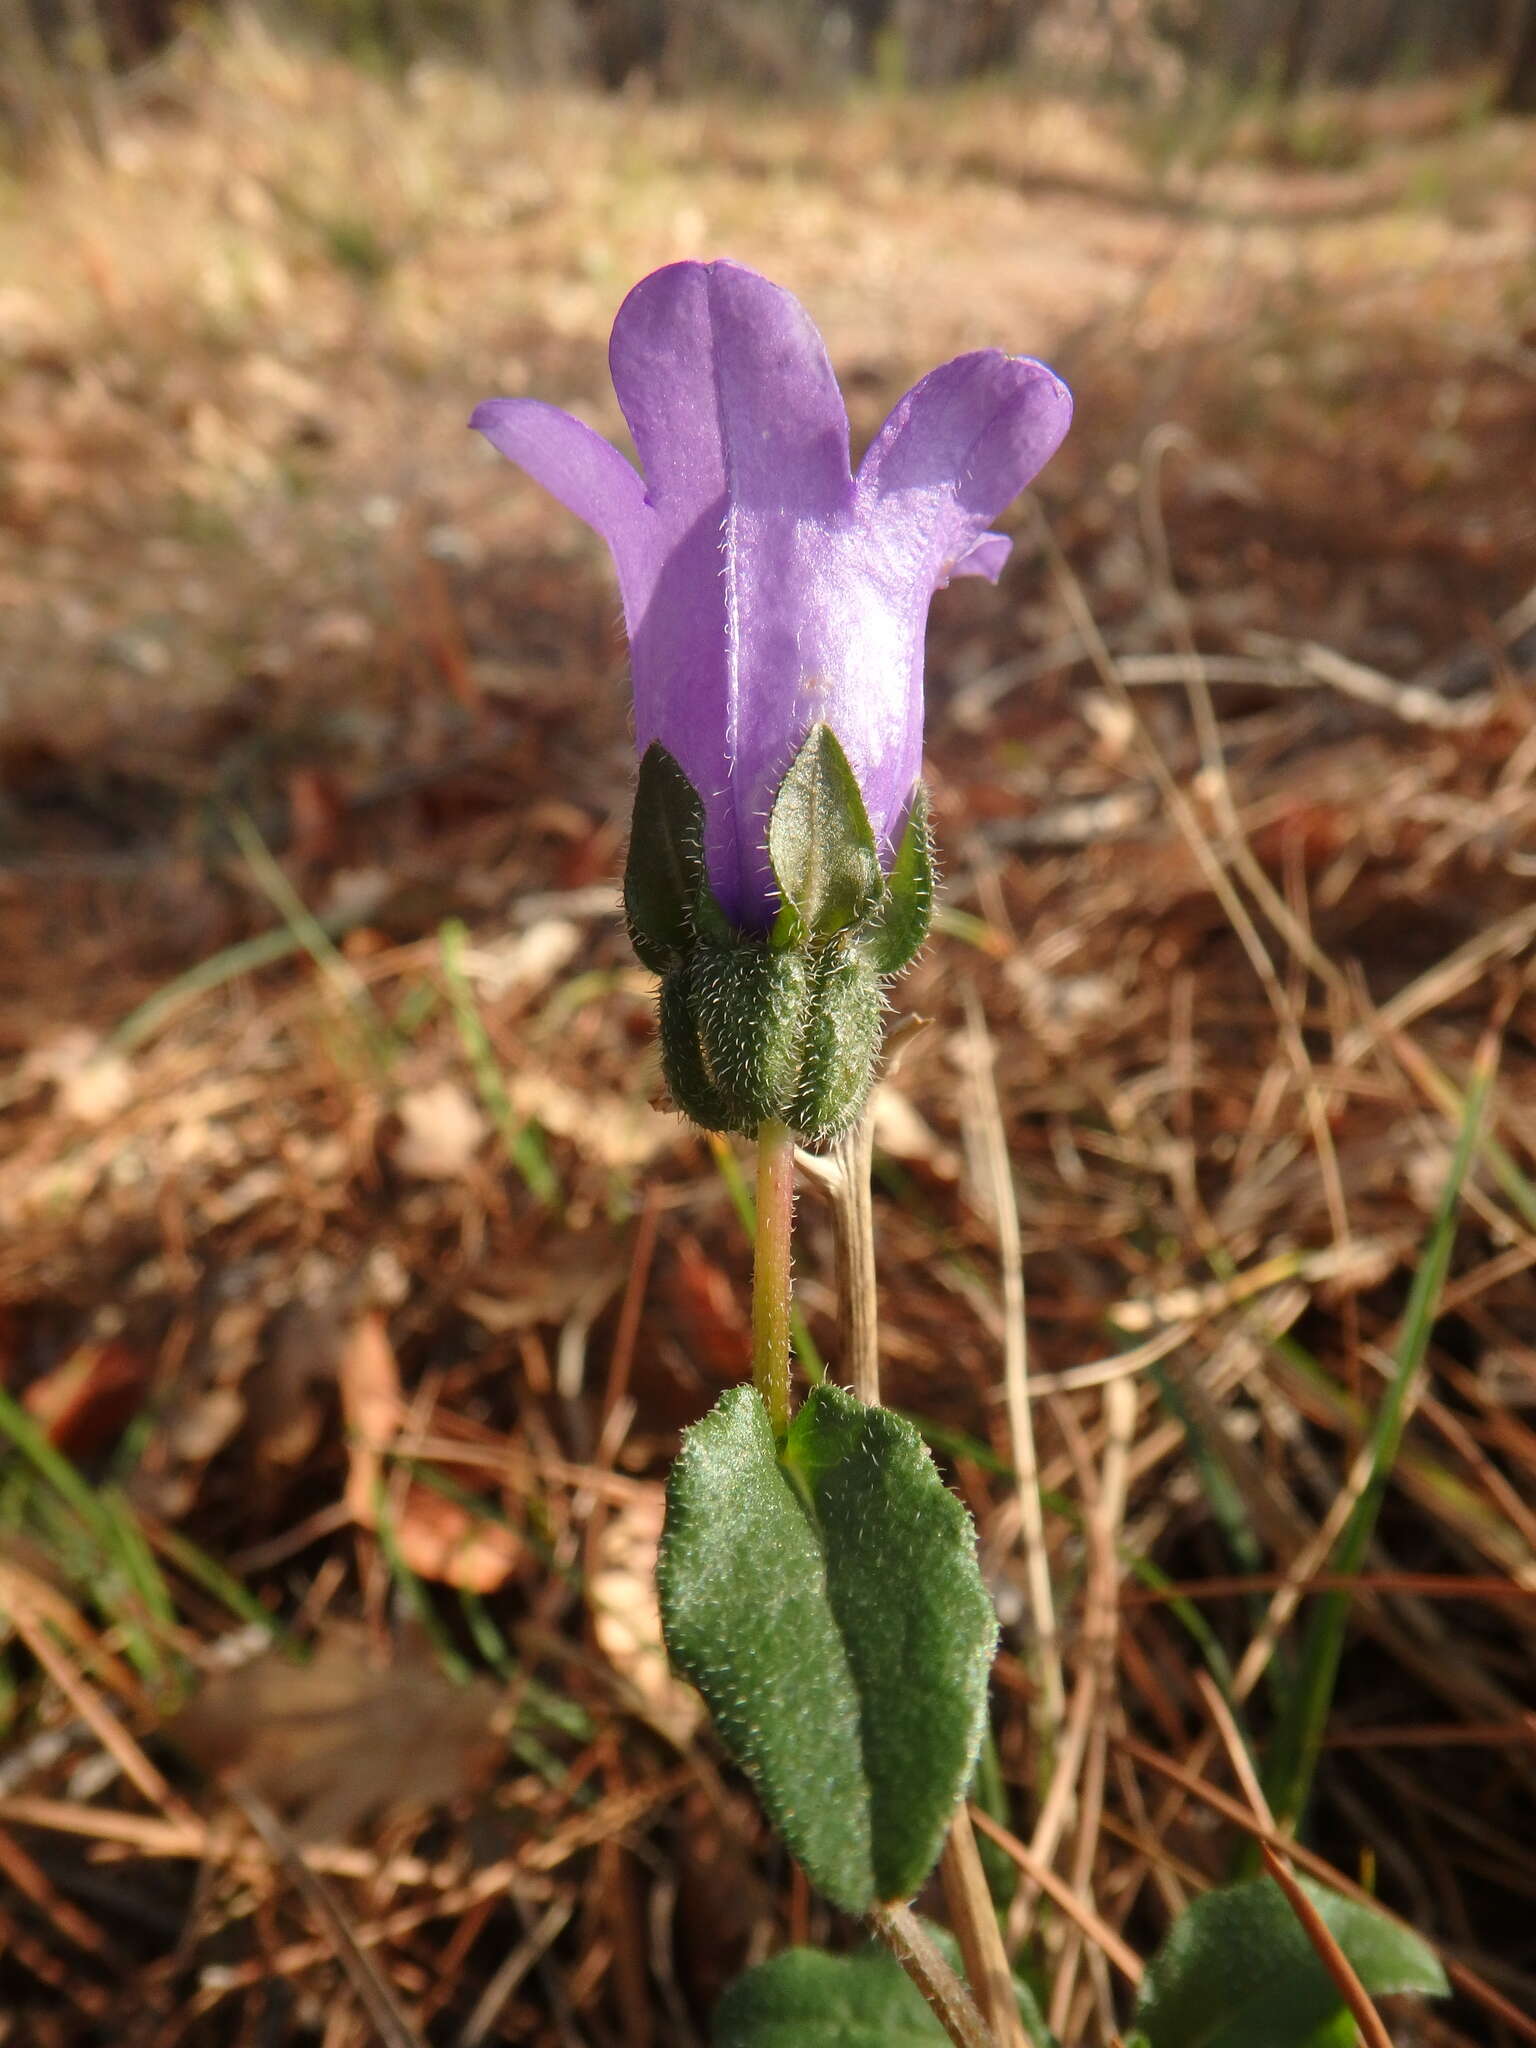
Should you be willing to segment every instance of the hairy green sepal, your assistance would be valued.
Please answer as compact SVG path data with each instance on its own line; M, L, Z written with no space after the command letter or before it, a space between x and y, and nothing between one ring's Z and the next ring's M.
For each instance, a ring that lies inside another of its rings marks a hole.
M729 935L730 928L706 883L703 849L705 815L702 801L674 757L655 742L647 750L640 764L623 888L626 917L631 942L643 964L660 975L692 951L702 937Z
M881 902L883 884L876 843L856 776L830 726L819 724L813 728L781 784L770 815L767 844L770 862L784 902L774 929L775 944L790 945L829 938L863 922Z
M755 1783L768 1815L825 1896L851 1913L912 1896L930 1871L975 1762L983 1730L987 1678L995 1646L995 1616L979 1574L971 1517L943 1483L914 1427L826 1384L812 1390L779 1448L762 1398L751 1388L732 1389L686 1437L671 1479L658 1576L666 1641L675 1666L704 1694L725 1745Z
M863 957L883 976L897 976L913 962L926 940L932 921L935 881L927 792L923 785L917 785L904 831L879 904L860 930L857 940Z
M933 910L933 871L925 794L919 786L889 875L882 875L876 842L855 775L831 727L818 724L806 739L779 788L769 819L767 847L782 903L769 933L738 933L727 922L708 885L703 852L705 806L673 756L652 744L641 763L624 889L629 934L643 963L661 976L660 1021L664 1075L677 1107L706 1128L753 1135L765 1120L785 1120L804 1144L830 1145L856 1121L872 1084L883 1035L883 982L909 965L926 938Z

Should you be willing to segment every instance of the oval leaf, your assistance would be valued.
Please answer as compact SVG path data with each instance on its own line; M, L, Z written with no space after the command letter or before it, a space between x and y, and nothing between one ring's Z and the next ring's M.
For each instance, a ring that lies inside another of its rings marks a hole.
M727 1991L716 2009L711 2035L712 2048L943 2048L948 2035L899 1964L885 1950L876 1948L845 1956L801 1948L792 1949L746 1972ZM1025 1985L1016 1984L1020 2016L1032 2048L1055 2048ZM953 1944L941 1929L929 1928L953 1959Z
M898 1964L882 1951L840 1957L810 1949L792 1949L747 1972L726 1991L716 2011L711 2033L712 2048L935 2048L947 2038L921 1995Z
M1279 1887L1265 1878L1203 1894L1181 1915L1149 1966L1140 1991L1136 2021L1150 2048L1304 2048L1331 2041L1343 2008L1339 1995ZM1372 1996L1404 1992L1444 1995L1449 1988L1437 1957L1418 1936L1377 1912L1303 1878L1302 1886Z
M962 1504L943 1484L917 1431L903 1419L827 1385L813 1390L792 1425L781 1458L763 1402L753 1388L733 1389L687 1435L672 1474L658 1575L665 1635L675 1665L705 1696L727 1748L754 1780L771 1819L823 1893L851 1913L913 1895L931 1868L977 1756L995 1636L995 1618L977 1567L974 1529Z

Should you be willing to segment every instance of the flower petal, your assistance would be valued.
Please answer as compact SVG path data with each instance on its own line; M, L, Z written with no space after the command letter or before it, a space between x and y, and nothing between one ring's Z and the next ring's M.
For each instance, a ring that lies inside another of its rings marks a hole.
M1013 543L1010 537L1000 533L986 532L964 556L954 562L949 571L949 580L962 576L978 576L995 584L1012 551Z
M631 463L604 438L563 410L530 399L491 399L478 404L468 424L601 536L610 548L618 571L628 617L633 599L641 602L648 591L652 536L648 532L651 518L642 481Z
M1024 489L1058 447L1070 423L1073 403L1068 389L1043 363L985 350L957 358L928 374L898 403L868 451L858 475L858 491L869 527L893 563L934 587L955 574L995 575L1002 558L992 547L970 559L994 518Z
M618 312L609 346L613 384L641 457L650 502L683 526L719 497L807 516L844 510L851 498L846 411L824 345L809 317L789 293L739 264L680 262L651 273L631 290Z
M638 747L658 741L674 756L706 803L705 863L726 911L748 926L771 919L774 895L765 843L767 806L816 715L798 698L803 678L819 669L829 542L853 527L846 412L822 341L806 314L788 293L733 263L671 265L637 284L620 309L609 350L614 384L642 461L656 532L655 573L648 600L630 619Z

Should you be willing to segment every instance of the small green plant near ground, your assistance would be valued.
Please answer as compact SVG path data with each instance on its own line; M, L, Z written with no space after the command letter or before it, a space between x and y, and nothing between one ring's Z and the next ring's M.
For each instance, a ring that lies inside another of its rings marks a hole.
M895 628L859 560L888 520L915 568L918 627L938 564L994 575L1007 545L985 523L1062 439L1071 399L1042 365L978 354L932 373L878 435L856 485L847 473L841 406L816 335L789 297L736 265L677 264L641 282L619 312L610 357L648 481L582 424L528 399L484 403L472 423L599 530L613 551L630 625L642 757L625 878L626 919L639 958L659 976L662 1063L673 1101L705 1129L756 1137L753 1386L732 1389L687 1434L671 1475L657 1583L672 1663L700 1689L725 1744L818 1891L877 1931L892 1960L790 1952L740 1979L716 2016L716 2048L948 2037L961 2048L1049 2038L1030 2002L1021 2010L969 1824L951 1826L980 1756L997 1623L977 1568L975 1531L911 1423L880 1405L873 1246L857 1132L881 1042L880 984L910 965L932 922L933 864L917 752L892 747L885 695L900 692L912 733L913 648L865 673L868 643ZM1446 1989L1425 1945L1365 1907L1264 1881L1209 1895L1178 1920L1140 1988L1138 2048L1332 2048L1379 1990ZM838 1200L864 1221L838 1232L852 1393L823 1380L797 1408L791 1375L791 1227L797 1145L836 1152ZM1463 1182L1477 1147L1487 1075L1472 1090L1340 1562L1361 1565L1451 1254ZM1272 1770L1283 1823L1299 1816L1336 1673L1347 1603L1325 1597L1284 1700ZM807 710L748 631L722 634L727 611L832 662L828 699ZM963 1975L909 1908L940 1853L964 1959ZM1263 1558L1236 1490L1208 1457L1206 1487L1245 1569ZM805 538L790 547L760 510L776 459L776 502L809 491ZM728 516L697 502L701 478L720 477ZM718 529L726 534L730 604L721 605ZM677 393L705 386L710 405L679 413ZM887 473L925 486L881 500ZM652 589L662 571L675 581L665 609ZM710 529L708 552L689 548L696 523ZM1012 457L978 455L988 434ZM1111 1936L1123 1971L1140 1970Z
M426 1664L434 1709L494 1728L497 1779L484 1803L328 1837L314 1851L384 1974L432 2041L461 2033L504 1964L527 1965L509 2033L571 2002L573 2030L703 2037L725 1972L781 1952L718 2007L716 2030L773 2022L798 2041L839 2001L845 2038L944 2038L903 1964L840 1953L859 1937L789 1871L707 1734L681 1743L607 1627L635 1623L676 1427L746 1368L731 1208L750 1240L761 1206L736 1135L709 1144L654 1115L642 989L604 921L582 908L578 971L553 1002L502 995L473 951L524 892L588 895L608 854L623 714L596 714L609 607L550 566L568 554L529 520L527 573L449 579L473 664L509 685L475 714L475 761L461 780L436 753L432 650L422 650L406 604L360 663L370 694L357 732L334 751L346 814L325 853L287 864L295 898L229 868L225 810L281 817L285 761L172 734L164 768L188 792L166 917L158 840L144 867L125 820L112 820L149 888L93 881L72 973L69 875L56 881L57 959L27 940L29 840L8 782L2 922L14 949L14 1035L42 1040L62 1015L89 1017L135 1092L116 1117L75 1117L64 1088L21 1066L0 1079L1 1368L16 1427L0 1431L0 1556L60 1629L36 1640L0 1615L0 1722L22 1746L0 1762L1 1828L131 1953L119 1973L70 1952L64 1919L8 1895L5 1910L66 1974L26 1979L25 1947L6 1953L21 2031L97 2048L101 2029L75 1995L186 1995L187 2048L276 2024L277 1982L301 1926L297 1996L336 2014L350 1993L289 1870L191 1778L190 1746L174 1776L211 1825L104 1777L95 1728L76 1711L96 1691L147 1754L170 1771L179 1733L161 1727L228 1630L297 1620L321 1657L332 1622L366 1625L374 1704L395 1719ZM1227 763L1264 864L1360 987L1330 991L1294 971L1362 1271L1339 1279L1319 1172L1218 909L1156 808L1127 836L1062 847L1031 836L1053 791L1117 799L1139 773L1112 724L1078 724L1072 653L1053 647L1050 592L1010 569L1015 605L972 586L952 606L941 658L962 695L974 662L1023 668L1037 682L931 734L951 899L904 989L931 1025L908 1043L882 1101L875 1172L885 1294L883 1367L945 1486L977 1516L983 1577L1003 1620L986 1719L997 1735L971 1789L983 1877L1042 2013L1084 1946L1055 2035L1075 2047L1137 2028L1157 2048L1191 2026L1311 2027L1307 2048L1344 2048L1351 2010L1331 1997L1293 1906L1226 1881L1258 1867L1255 1810L1224 1764L1295 1806L1297 1864L1342 1899L1349 1874L1494 1973L1528 1959L1517 1901L1524 1756L1509 1679L1528 1659L1522 1440L1499 1376L1517 1368L1528 1270L1517 1264L1535 1213L1518 1113L1530 1064L1514 1032L1458 1209L1453 1312L1415 1365L1403 1300L1432 1265L1444 1154L1476 1119L1475 980L1519 973L1476 950L1483 901L1519 892L1524 701L1516 662L1483 720L1445 735L1356 720L1298 672L1244 685L1243 714L1221 725ZM825 141L792 109L522 104L517 156L560 164L557 180L518 162L501 188L508 117L479 79L422 67L409 92L298 62L278 80L294 96L269 130L261 66L217 74L217 116L187 108L185 162L150 119L124 132L132 180L106 190L81 164L58 190L28 186L29 244L74 246L68 222L154 216L154 266L113 228L90 321L1 339L0 432L23 451L4 484L27 485L33 434L54 436L77 400L37 409L96 362L117 424L155 429L130 483L148 589L125 617L172 610L159 587L180 558L213 594L221 675L257 669L262 714L290 682L343 716L362 686L342 645L305 634L332 606L373 611L376 583L409 545L355 511L407 467L486 559L534 495L500 499L440 436L472 374L591 399L596 289L650 258L647 237L793 234L808 298L824 266L861 405L928 347L933 355L999 335L1008 220L1049 231L1055 200L1014 100L859 104ZM1177 409L1208 447L1171 500L1200 643L1224 650L1283 608L1289 632L1361 621L1356 652L1452 645L1517 564L1493 559L1486 448L1458 500L1443 481L1373 533L1359 504L1399 506L1397 474L1356 456L1376 440L1408 446L1441 382L1467 394L1466 418L1506 436L1522 402L1517 252L1501 314L1488 314L1503 259L1461 241L1437 268L1443 222L1414 212L1412 167L1522 218L1515 126L1371 167L1380 210L1361 223L1235 238L1228 310L1242 315L1234 344L1134 178L1068 202L1073 255L1099 238L1145 272L1155 341L1099 305L1076 362L1086 392L1076 470L1046 473L1070 561L1107 564L1126 539L1099 460L1176 371ZM223 1388L251 1406L243 1433L202 1470L177 1466L182 1421L194 1421L209 1323L338 1272L344 1289L383 1283L406 1422L349 1524L338 1469L353 1439L324 1425L303 1461L268 1463L257 1416L283 1342L215 1352ZM1038 1488L1069 1693L1101 1687L1082 1758L1032 1734L1038 1635L1026 1592L1020 1510L1030 1492L996 1384L1001 1270L958 993L973 982L995 1035L1008 1165L1028 1269ZM288 346L322 383L335 364L333 438L281 455L269 491L201 477L185 502L230 508L218 534L158 503L157 470L202 395L241 426L244 370ZM89 509L123 504L122 453L85 435L62 467L64 542L0 522L10 568L72 629L70 578L102 603L137 568L112 520ZM113 1451L72 1451L57 1351L105 1313L145 1334L151 1391ZM792 1385L838 1387L856 1357L841 1329L829 1190L841 1160L801 1160ZM364 210L402 286L378 288L336 261L314 221L259 227L261 194L347 192L335 171L398 121L403 174ZM211 332L182 258L205 171L215 221L240 204L240 242L276 251L297 289L264 309L221 283ZM853 1493L833 1401L812 1399L796 1450L752 1471L827 1533ZM364 392L404 348L348 377L352 351L405 312L451 314L382 433ZM468 1130L458 1182L418 1176L390 1112L439 1078ZM1095 1512L1107 1400L1122 1365L1140 1400L1124 1523ZM1470 934L1427 1014L1398 1002L1404 939L1426 921ZM635 1165L605 1157L600 1065L618 1108L662 1131L639 1229ZM1074 1794L1047 1862L1065 1905L1013 1859L1055 1782ZM331 912L354 859L409 878L413 905ZM1395 1976L1344 1940L1371 1996L1437 1994L1423 1957ZM377 776L401 736L428 800L410 821ZM956 283L955 299L887 321L909 268ZM800 209L851 235L859 288L840 285ZM548 1077L578 1104L594 1088L587 1126L529 1127ZM1116 664L1129 584L1085 568ZM1158 737L1181 784L1191 771L1181 709L1158 685ZM1242 166L1261 209L1329 185ZM617 1280L600 1313L569 1303L561 1262ZM514 1575L494 1592L451 1576L480 1540ZM260 581L269 517L301 558L291 582ZM1444 2024L1480 2042L1495 2021L1389 2013L1394 2039ZM228 178L209 134L227 110L254 190ZM1347 1569L1351 1488L1374 1510L1363 1569ZM1344 1493L1334 1549L1297 1581L1298 1560ZM151 678L141 679L130 753L157 748ZM630 1547L616 1594L592 1558L617 1533ZM1296 1998L1231 1995L1272 1962ZM1230 407L1257 357L1266 409L1242 418ZM41 693L66 685L72 641L35 666ZM529 1868L532 1903L469 1894ZM417 190L424 122L443 187L430 205ZM454 298L455 265L485 255L485 290ZM1171 1032L1162 998L1190 991L1192 1024ZM1466 863L1428 872L1446 842L1471 834ZM1068 1004L1106 1000L1111 1014L1064 1028ZM546 718L534 671L546 659L561 692ZM1253 277L1279 256L1295 278L1273 292ZM717 1013L701 1021L712 1064L728 1048ZM1386 1407L1409 1415L1396 1447L1379 1433ZM437 921L452 906L476 927L473 941ZM115 283L131 295L127 322L111 315Z

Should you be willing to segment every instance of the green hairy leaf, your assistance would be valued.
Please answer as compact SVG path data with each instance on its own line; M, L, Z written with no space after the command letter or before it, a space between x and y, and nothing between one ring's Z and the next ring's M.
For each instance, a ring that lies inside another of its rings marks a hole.
M1268 1877L1204 1894L1190 1904L1149 1965L1139 1995L1135 2024L1150 2048L1328 2048L1345 2037L1340 2024L1341 1998L1279 1887ZM1443 1996L1449 1988L1437 1957L1418 1936L1378 1913L1302 1877L1300 1882L1371 1996L1408 1992Z
M674 1663L703 1693L727 1748L753 1779L770 1817L819 1889L850 1913L913 1896L934 1864L949 1820L971 1774L983 1730L987 1678L995 1645L995 1618L978 1570L971 1518L943 1483L913 1425L829 1385L811 1392L779 1452L762 1398L751 1388L732 1389L686 1437L672 1476L658 1577L666 1638Z
M775 799L768 830L768 850L774 874L786 905L774 934L777 943L788 944L835 934L862 920L881 899L883 884L876 845L859 785L840 743L829 725L814 727L787 773Z
M803 1948L792 1949L748 1971L728 1989L716 2010L711 2033L712 2048L941 2048L948 2036L900 1965L882 1948L841 1956ZM1051 2040L1027 1987L1016 1986L1025 2033L1035 2048L1051 2048ZM937 1929L929 1929L949 1953L954 1945Z
M747 1972L728 1989L716 2010L711 2033L712 2048L933 2048L947 2040L943 2029L898 1963L882 1951L839 1957L811 1949L792 1949Z

